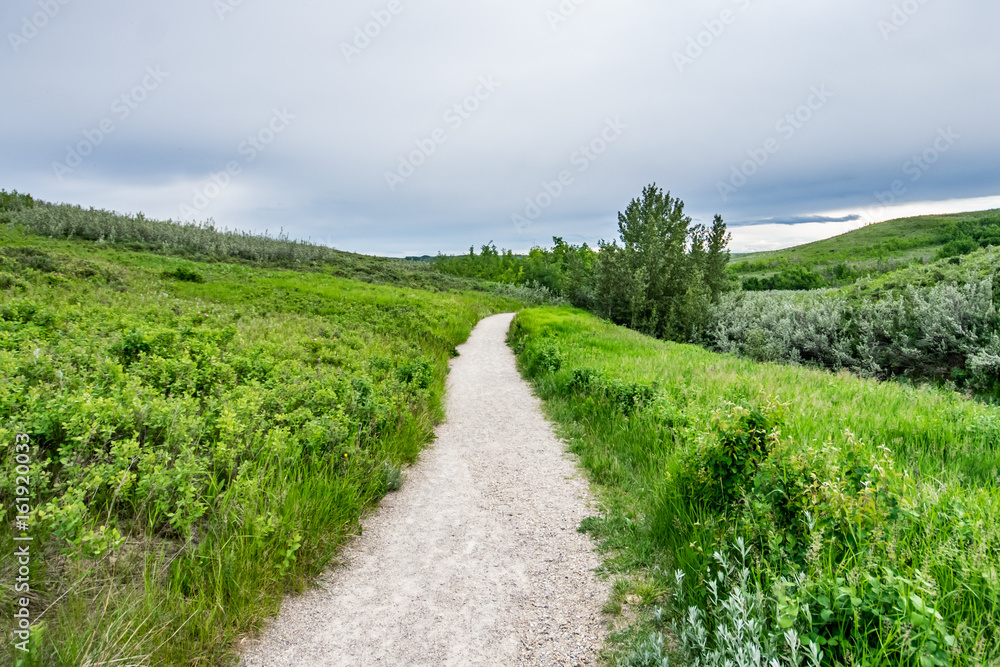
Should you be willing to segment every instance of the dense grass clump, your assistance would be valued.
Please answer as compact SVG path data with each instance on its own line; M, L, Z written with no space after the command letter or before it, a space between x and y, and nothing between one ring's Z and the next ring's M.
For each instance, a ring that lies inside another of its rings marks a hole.
M660 665L669 654L682 664L762 664L752 654L775 664L873 665L985 665L1000 660L1000 410L952 393L716 354L693 346L657 341L603 322L580 311L547 308L525 311L517 316L509 338L522 366L598 487L605 511L582 526L599 538L608 554L604 569L620 578L609 610L617 609L626 598L648 610L617 636L626 646L620 665Z
M5 461L0 477L0 499L12 523L16 485L14 445L17 434L29 435L32 551L30 606L34 620L30 654L17 653L7 641L3 655L29 666L138 664L203 665L227 663L238 640L276 611L284 593L305 587L356 529L367 507L401 483L403 469L429 440L438 419L448 361L480 316L519 307L517 300L485 292L437 292L372 285L329 275L221 262L206 263L25 234L0 225L0 441ZM0 597L5 619L11 619L17 595L6 585ZM15 559L3 558L0 576L13 583L17 568ZM3 531L0 542L3 553L14 553L12 531ZM68 211L42 205L57 220Z

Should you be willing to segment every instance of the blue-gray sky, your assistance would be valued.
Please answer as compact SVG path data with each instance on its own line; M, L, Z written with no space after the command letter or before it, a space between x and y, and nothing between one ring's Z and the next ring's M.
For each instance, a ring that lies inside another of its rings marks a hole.
M1000 207L999 39L1000 5L993 0L714 0L679 4L637 0L369 0L338 4L309 0L175 0L169 3L65 0L6 0L0 8L0 87L0 186L60 201L176 219L214 219L220 227L278 231L350 250L389 255L449 253L487 242L521 251L558 235L576 243L614 237L617 213L651 181L682 198L697 221L719 213L732 225L735 251L778 247L829 236L871 221L911 214Z

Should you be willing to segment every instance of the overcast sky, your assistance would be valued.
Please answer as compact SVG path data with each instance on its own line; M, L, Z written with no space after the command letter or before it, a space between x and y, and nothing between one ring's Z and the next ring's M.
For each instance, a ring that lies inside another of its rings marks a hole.
M174 0L166 4L116 0L5 0L0 9L0 90L0 185L47 199L176 219L214 219L219 227L278 231L348 250L387 255L451 253L489 242L521 251L559 235L575 243L615 237L617 213L651 181L685 200L689 214L701 222L721 213L734 231L734 251L773 248L826 237L870 222L915 213L1000 208L1000 39L1000 4L993 0L728 0L676 3L647 0L372 0L326 3L315 0Z

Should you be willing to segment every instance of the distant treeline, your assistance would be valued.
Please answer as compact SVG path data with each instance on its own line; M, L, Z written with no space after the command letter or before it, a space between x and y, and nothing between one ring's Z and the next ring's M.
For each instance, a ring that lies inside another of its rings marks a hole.
M536 285L552 291L578 307L587 309L620 324L660 338L689 341L700 339L706 326L709 307L727 287L726 267L729 260L728 245L730 238L722 218L716 215L710 228L696 223L684 213L684 202L652 184L644 189L641 197L634 199L619 216L617 240L599 242L599 252L585 244L576 246L554 236L552 249L534 248L524 257L507 250L498 251L492 242L483 246L478 255L471 247L469 254L455 257L438 256L432 264L441 271L455 275L522 285Z

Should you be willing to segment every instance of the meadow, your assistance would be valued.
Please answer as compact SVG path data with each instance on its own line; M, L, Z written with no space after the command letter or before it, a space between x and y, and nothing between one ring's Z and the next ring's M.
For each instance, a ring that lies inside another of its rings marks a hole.
M520 312L508 338L521 367L596 486L603 511L582 526L598 539L606 556L604 569L616 581L607 611L620 617L607 662L624 667L690 665L1000 665L1000 451L1000 410L946 391L719 354L695 346L655 340L571 308L540 308Z
M519 308L532 291L455 278L400 261L364 257L273 239L236 235L112 214L7 198L0 223L0 437L4 453L0 498L12 526L17 486L14 443L19 433L30 437L30 607L34 624L26 653L5 642L0 662L26 666L230 664L241 640L277 612L282 596L310 585L358 528L367 509L400 484L405 467L431 438L440 417L448 361L481 316ZM12 619L19 597L8 584L17 577L17 560L4 557L0 570L4 619ZM2 531L0 551L14 553L13 531Z
M786 249L739 255L734 258L729 268L730 274L749 290L811 289L849 285L865 278L874 278L913 266L926 265L939 259L966 255L978 249L1000 244L1000 211L991 211L911 217L873 224L830 238Z

